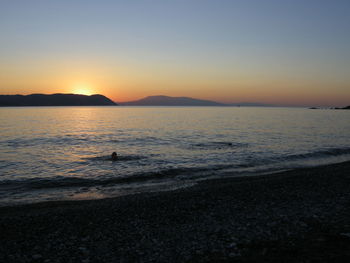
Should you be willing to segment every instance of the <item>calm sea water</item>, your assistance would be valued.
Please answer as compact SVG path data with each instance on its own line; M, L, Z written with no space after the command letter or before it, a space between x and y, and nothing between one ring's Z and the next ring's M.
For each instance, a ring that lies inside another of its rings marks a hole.
M110 197L138 192L166 190L193 185L199 180L216 177L244 176L307 166L332 163L350 160L350 112L338 110L316 110L291 108L201 107L27 107L23 108L0 108L0 205L56 200L88 199ZM114 150L119 154L120 160L114 162L108 159Z

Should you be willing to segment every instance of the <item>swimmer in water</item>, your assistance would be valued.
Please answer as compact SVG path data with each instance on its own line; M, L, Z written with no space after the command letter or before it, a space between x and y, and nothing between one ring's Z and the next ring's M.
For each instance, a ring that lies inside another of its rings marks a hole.
M111 158L114 162L115 161L119 158L118 157L116 152L113 152L111 156Z

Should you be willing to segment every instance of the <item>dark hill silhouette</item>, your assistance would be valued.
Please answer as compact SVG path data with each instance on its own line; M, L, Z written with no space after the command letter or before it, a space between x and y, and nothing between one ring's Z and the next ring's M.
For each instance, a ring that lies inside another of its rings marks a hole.
M0 95L0 106L97 106L118 105L107 97L98 94L89 96L85 95L71 94L53 94L49 95L43 94L33 94L29 95Z
M134 106L227 106L224 104L213 101L196 99L187 97L172 97L160 95L158 96L149 96L139 100L119 103L119 105Z

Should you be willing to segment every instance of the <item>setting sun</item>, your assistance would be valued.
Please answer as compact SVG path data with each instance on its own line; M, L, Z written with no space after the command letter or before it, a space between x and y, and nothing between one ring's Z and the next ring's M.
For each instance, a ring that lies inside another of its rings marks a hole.
M72 93L76 94L87 95L92 95L93 93L91 86L87 84L83 84L79 83L80 84L75 84L72 89Z

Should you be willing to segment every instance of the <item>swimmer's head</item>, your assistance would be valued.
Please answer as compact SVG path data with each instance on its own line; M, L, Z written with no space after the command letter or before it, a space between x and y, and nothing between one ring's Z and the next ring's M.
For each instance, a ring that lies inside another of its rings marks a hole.
M117 158L117 153L115 152L113 152L111 156L112 158L112 160L116 160Z

